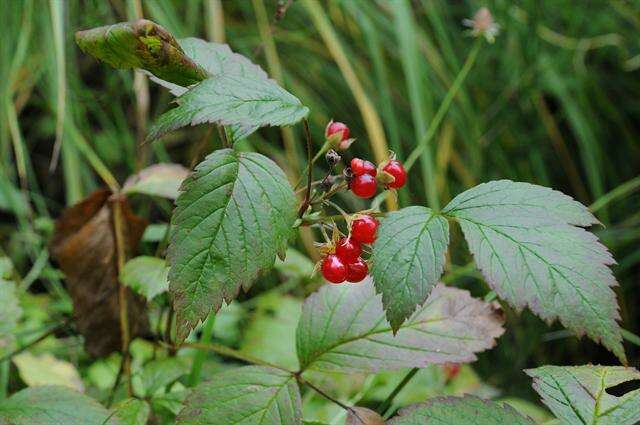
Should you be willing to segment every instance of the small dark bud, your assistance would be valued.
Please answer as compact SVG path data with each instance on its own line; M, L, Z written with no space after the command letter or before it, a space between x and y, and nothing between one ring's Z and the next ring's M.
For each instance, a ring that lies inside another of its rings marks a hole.
M341 157L335 150L331 149L325 154L325 158L330 167L332 167L336 165L341 159Z
M336 183L338 176L332 175L328 175L322 180L320 189L325 192L329 191L333 186Z

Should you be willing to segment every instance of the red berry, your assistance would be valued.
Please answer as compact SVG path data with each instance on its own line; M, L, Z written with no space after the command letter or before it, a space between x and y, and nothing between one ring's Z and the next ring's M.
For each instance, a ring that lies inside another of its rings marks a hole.
M368 215L365 215L353 221L351 227L351 239L360 243L364 243L369 244L374 242L376 238L376 234L379 223L379 221L373 217Z
M354 261L361 255L362 249L360 243L352 239L343 237L338 242L336 246L335 253L341 260L347 263Z
M376 194L377 188L377 184L375 178L369 174L365 174L361 175L358 175L353 178L350 184L350 188L353 193L357 196L363 198L370 198Z
M325 131L325 136L328 138L333 135L337 133L342 133L340 141L343 141L349 138L349 129L345 123L339 122L334 122L330 122Z
M343 261L336 255L332 254L326 256L322 263L321 268L322 274L326 280L332 283L341 283L345 281L347 277L347 267Z
M368 266L366 262L361 258L357 258L354 262L347 263L347 281L354 283L362 281L366 277L368 273Z
M460 364L458 363L454 363L448 362L443 364L442 368L444 373L447 380L451 380L457 376L460 370Z
M375 166L372 162L358 158L353 158L350 163L350 165L353 175L357 176L359 175L368 174L375 177L377 173L377 170Z
M395 160L391 160L382 170L386 172L395 178L394 182L388 183L388 187L398 189L404 186L406 182L407 176L406 171L403 166L399 161Z

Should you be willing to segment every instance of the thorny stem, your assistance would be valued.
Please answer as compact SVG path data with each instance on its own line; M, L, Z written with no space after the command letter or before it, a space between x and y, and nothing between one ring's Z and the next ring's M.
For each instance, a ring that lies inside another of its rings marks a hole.
M402 390L411 380L419 370L419 368L412 368L403 379L394 389L379 407L377 410L381 415L386 416L387 411L391 406L395 398Z
M127 385L127 392L128 396L132 396L133 392L131 377L131 368L129 351L130 335L130 331L128 319L128 310L126 294L126 288L122 282L118 279L119 288L118 292L119 312L123 359L122 364L123 372L126 377ZM117 193L113 205L113 221L116 245L117 265L118 276L124 267L126 259L124 229L122 210L122 200Z

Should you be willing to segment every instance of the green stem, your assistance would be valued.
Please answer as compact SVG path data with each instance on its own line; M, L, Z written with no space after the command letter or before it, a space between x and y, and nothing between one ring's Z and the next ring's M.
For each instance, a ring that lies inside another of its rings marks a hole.
M460 89L469 72L473 66L476 60L482 44L481 38L478 38L474 44L462 68L456 77L434 117L427 131L421 139L418 145L410 154L405 163L405 169L410 170L416 161L429 146L431 140L435 134L444 117L448 111L453 100ZM427 182L428 186L433 186L435 191L435 185L431 184L434 182Z
M633 344L640 347L640 336L637 335L625 329L621 329L621 333L624 339Z
M597 199L594 203L590 205L590 210L594 213L603 208L613 201L621 197L625 196L634 191L640 189L640 175L624 183Z
M381 414L386 417L387 410L391 407L394 399L411 380L419 370L419 368L412 368L403 379L394 389L379 407L377 410Z
M199 349L195 354L191 373L189 381L192 388L199 383L200 379L201 370L207 354L206 350ZM213 313L208 317L203 326L200 342L202 344L208 344L211 342L215 321L215 314Z
M329 142L325 142L321 148L311 160L310 163L308 163L303 172L296 183L295 188L298 188L303 179L308 172L311 166L311 168L312 168L316 161L329 150L330 146Z

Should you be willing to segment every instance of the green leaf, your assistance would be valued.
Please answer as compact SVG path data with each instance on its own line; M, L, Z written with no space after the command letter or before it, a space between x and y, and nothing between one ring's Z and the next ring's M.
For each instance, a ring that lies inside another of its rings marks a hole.
M247 366L223 372L213 376L212 381L198 385L189 396L186 401L186 407L178 414L177 424L212 425L232 425L236 424L251 425L262 425L301 424L301 401L298 387L293 375L277 369L258 366Z
M206 70L209 75L217 75L222 74L235 75L257 79L268 80L268 76L264 70L259 66L253 63L245 56L232 52L228 45L224 44L209 42L197 38L191 37L177 40L186 55L202 68ZM153 81L169 89L173 95L179 96L187 92L188 88L171 83L155 77L150 77Z
M391 213L381 220L371 259L372 267L371 271L377 292L382 294L382 300L386 315L393 330L397 331L403 322L411 316L418 306L423 304L438 281L444 269L445 256L449 240L449 229L447 220L441 216L437 215L429 208L414 206Z
M301 312L301 301L292 297L270 292L255 299L257 305L246 327L243 341L240 347L240 351L270 363L290 369L295 370L299 367L296 354L295 341L296 329Z
M141 375L141 380L147 396L151 397L160 389L176 381L181 377L187 374L189 369L185 362L179 358L169 358L152 361L146 364Z
M207 78L207 72L192 61L184 52L173 36L161 26L151 21L142 19L132 22L124 22L77 32L75 38L78 45L82 51L95 57L107 63L116 68L137 68L146 70L158 77L169 82L183 86L189 86Z
M0 402L0 424L23 425L92 425L115 424L115 420L109 412L97 402L89 397L63 386L43 386L24 389L13 395L8 399Z
M0 356L3 356L12 350L15 341L14 334L18 321L21 318L22 312L17 294L17 289L15 283L11 280L13 273L13 267L9 258L0 256L0 307L0 345Z
M410 406L400 410L398 416L391 419L388 425L421 425L428 423L467 425L531 425L535 424L530 418L523 416L507 404L501 404L469 395L462 397L439 397L420 404Z
M241 287L247 291L259 275L273 266L276 255L284 255L296 216L296 197L282 170L271 160L257 153L240 153L226 148L213 153L197 166L194 172L184 183L172 219L172 235L167 257L171 267L169 276L171 293L174 298L174 307L177 313L178 341L183 341L191 329L212 310L218 311L224 299L228 303L236 297Z
M24 352L13 357L12 359L18 370L21 379L29 386L61 385L83 392L84 386L78 371L74 365L66 361L60 360L48 353L36 356L28 352Z
M170 199L176 199L179 193L179 189L183 180L189 175L189 170L178 164L159 163L152 165L129 177L123 187L123 193L127 194L136 193L162 197Z
M598 366L587 365L573 367L551 366L544 366L539 368L526 370L527 374L533 378L533 388L538 392L549 409L564 423L576 424L631 425L639 423L640 419L640 389L633 390L620 397L609 394L607 389L629 381L640 379L640 372L633 368L612 366Z
M127 399L114 406L115 416L121 425L147 425L151 410L149 405L146 401L137 399Z
M435 287L427 301L413 316L402 325L395 336L386 321L380 296L376 294L371 280L367 279L361 283L350 285L326 285L306 299L297 332L297 350L302 369L353 372L375 372L383 370L426 366L431 363L458 362L469 362L475 360L475 353L493 347L495 339L503 333L502 320L494 306L473 298L465 291L440 284Z
M152 127L147 138L148 142L183 126L207 123L215 123L221 125L237 125L243 128L245 133L255 127L292 125L304 118L309 111L298 99L279 86L274 81L236 75L221 74L212 77L198 84L176 99L178 106L163 114Z
M548 322L559 318L562 324L579 335L586 334L615 353L622 361L626 361L619 324L615 321L620 319L615 295L611 288L618 284L608 266L616 262L594 235L579 227L597 223L595 217L582 205L562 193L530 184L502 180L482 184L459 195L446 206L443 213L455 218L460 224L472 253L487 282L497 294L518 309L528 306L535 313Z
M120 279L123 284L150 301L158 295L168 290L168 277L169 269L164 259L148 256L139 256L128 261L125 265L120 274Z

